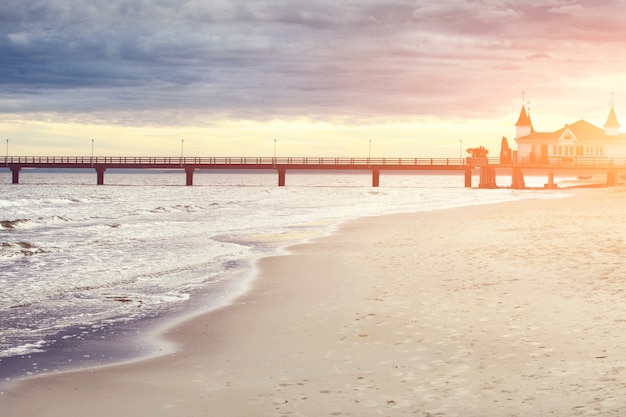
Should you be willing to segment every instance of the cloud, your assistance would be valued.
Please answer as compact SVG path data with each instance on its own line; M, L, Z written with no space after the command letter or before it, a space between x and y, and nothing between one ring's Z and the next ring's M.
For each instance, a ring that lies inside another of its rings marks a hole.
M570 15L581 15L584 9L580 4L565 4L554 7L547 9L550 13Z
M531 60L546 59L552 59L552 57L547 53L534 53L532 54L527 56L527 59Z
M330 118L411 117L418 114L459 115L492 114L510 94L511 85L529 78L538 83L558 83L562 75L547 65L548 58L557 62L568 62L568 74L608 71L601 61L611 56L616 72L624 62L618 42L626 34L617 17L625 9L620 2L566 1L519 2L507 0L423 0L412 2L401 0L316 0L304 2L292 0L106 0L55 0L4 0L0 9L0 112L56 115L61 118L107 120L125 124L208 123L218 118L261 119L288 117Z

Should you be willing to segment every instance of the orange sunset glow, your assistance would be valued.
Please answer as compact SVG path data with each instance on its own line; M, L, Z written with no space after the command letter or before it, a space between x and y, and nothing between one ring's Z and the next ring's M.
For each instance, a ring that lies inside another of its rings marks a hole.
M123 2L62 0L48 3L9 0L2 5L0 80L0 130L9 155L87 155L93 143L95 155L177 156L184 140L184 156L269 156L275 148L278 156L366 156L370 150L373 157L456 157L464 147L484 146L496 153L502 136L513 138L521 104L530 109L536 129L550 131L581 118L601 126L614 96L616 114L626 116L625 35L621 17L626 11L626 2L555 0L542 2L449 0L308 2L242 1Z

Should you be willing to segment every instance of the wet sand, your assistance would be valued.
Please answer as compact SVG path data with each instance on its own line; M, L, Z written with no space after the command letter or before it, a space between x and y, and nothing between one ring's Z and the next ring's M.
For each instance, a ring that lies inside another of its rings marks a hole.
M626 263L626 187L577 190L575 198L535 200L421 213L370 218L347 223L336 234L293 247L288 255L263 258L259 263L259 277L251 291L230 306L179 324L164 336L178 344L175 354L121 365L28 379L0 397L0 416L132 415L137 416L527 416L622 415L626 414Z

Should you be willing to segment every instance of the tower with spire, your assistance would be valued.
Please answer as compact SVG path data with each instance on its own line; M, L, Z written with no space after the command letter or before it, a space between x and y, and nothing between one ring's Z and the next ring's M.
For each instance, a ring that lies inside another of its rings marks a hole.
M620 136L620 126L617 119L614 108L614 97L611 101L611 106L608 118L604 126L605 134L607 136Z
M533 130L532 123L530 117L525 108L523 104L518 120L515 125L516 127L516 139L530 135Z
M517 123L515 124L516 128L516 139L527 136L531 134L533 130L532 124L529 113L529 109L528 112L525 107L525 97L526 91L524 90L521 92L522 96L522 107Z

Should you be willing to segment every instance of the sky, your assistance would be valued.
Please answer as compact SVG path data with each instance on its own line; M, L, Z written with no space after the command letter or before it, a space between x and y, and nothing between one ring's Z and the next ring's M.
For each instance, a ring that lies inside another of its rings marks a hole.
M241 0L3 0L0 6L0 143L8 155L181 156L285 156L460 157L468 147L484 146L497 156L503 135L513 142L515 123L523 105L529 108L535 130L554 131L581 118L603 127L613 100L618 119L626 121L626 0Z

